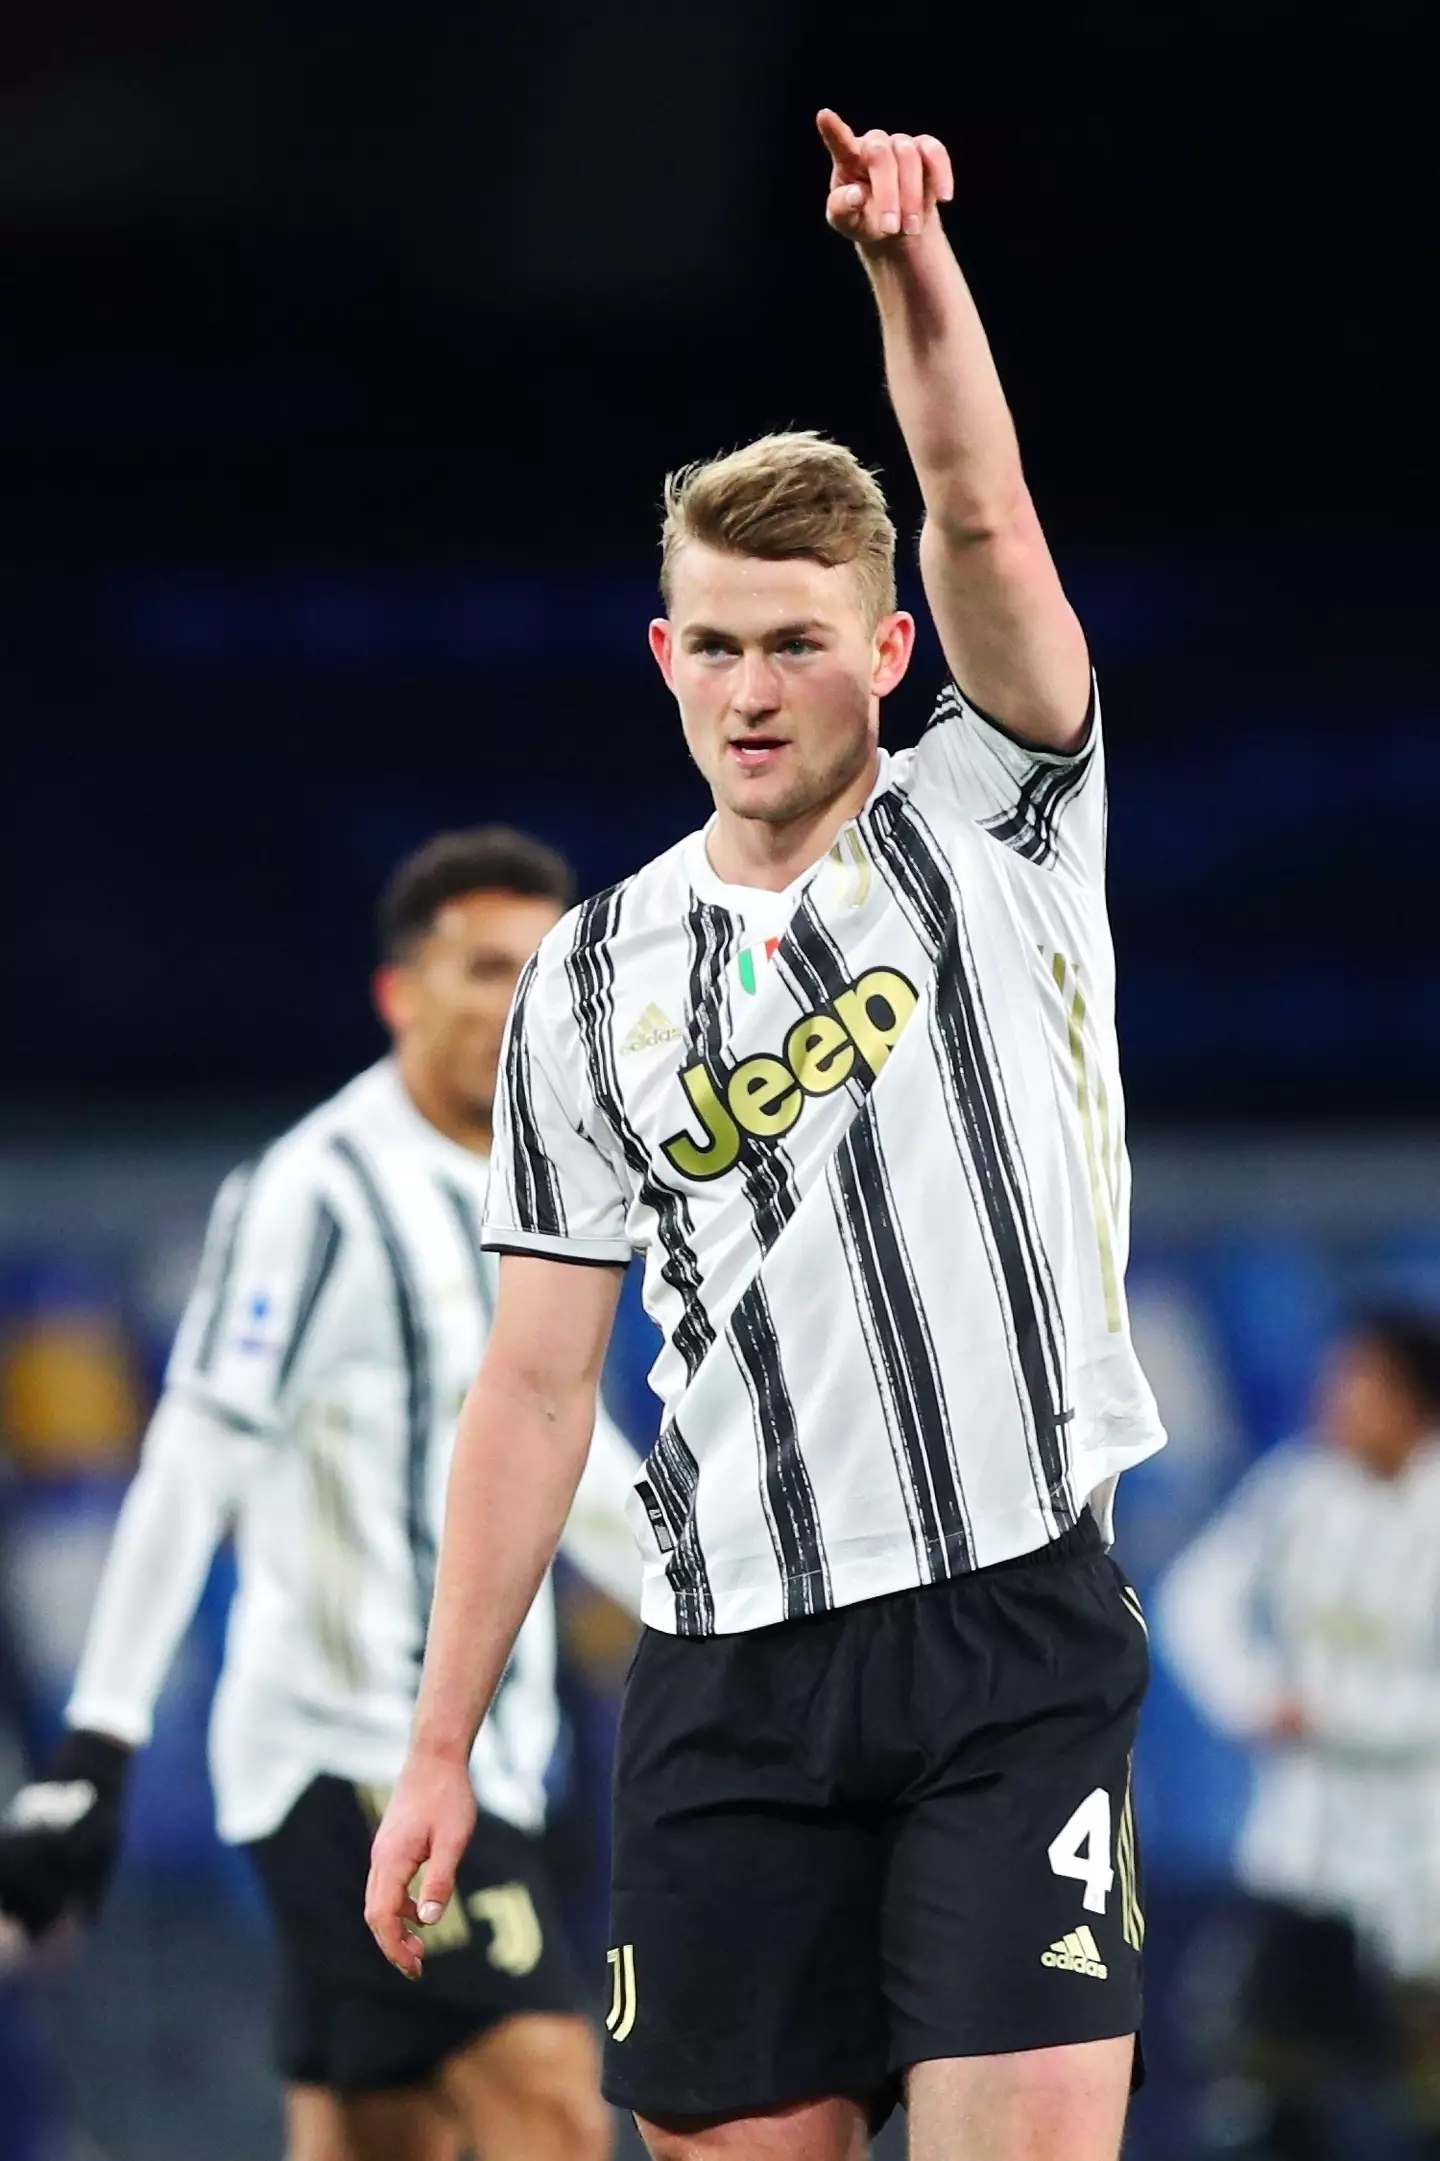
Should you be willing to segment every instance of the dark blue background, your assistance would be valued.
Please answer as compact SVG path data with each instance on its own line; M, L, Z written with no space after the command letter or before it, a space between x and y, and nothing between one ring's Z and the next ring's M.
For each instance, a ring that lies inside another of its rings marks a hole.
M1430 1111L1440 1008L1430 825L1440 772L1433 656L1434 341L1426 250L1433 128L1416 11L1388 4L1311 16L1274 6L1087 10L1084 34L1021 6L997 29L922 5L895 19L784 0L689 12L656 4L210 8L31 10L1 87L0 678L7 749L0 819L8 1097L74 1108L313 1092L337 1082L374 1048L361 997L369 900L393 857L437 825L506 815L567 844L591 886L666 843L706 807L643 647L663 470L772 425L818 423L884 467L909 545L918 507L884 395L864 282L821 220L824 164L810 126L818 102L948 136L960 179L950 226L993 330L1038 496L1100 661L1112 746L1112 880L1130 1094L1142 1120L1412 1116ZM940 666L928 650L886 723L895 742L918 730Z

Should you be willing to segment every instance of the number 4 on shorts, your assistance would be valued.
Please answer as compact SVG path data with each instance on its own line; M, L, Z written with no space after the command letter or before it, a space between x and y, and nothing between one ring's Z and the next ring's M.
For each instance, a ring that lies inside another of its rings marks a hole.
M1109 1793L1097 1787L1073 1813L1048 1847L1048 1859L1053 1872L1058 1876L1076 1879L1084 1883L1083 1905L1087 1911L1103 1915L1115 1875L1110 1858L1112 1847L1112 1813Z

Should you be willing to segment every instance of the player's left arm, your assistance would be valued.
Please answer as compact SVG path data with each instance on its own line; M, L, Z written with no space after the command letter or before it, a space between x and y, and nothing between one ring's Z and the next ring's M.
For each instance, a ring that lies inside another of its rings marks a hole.
M1221 1732L1242 1743L1263 1742L1283 1727L1293 1699L1293 1678L1279 1642L1262 1623L1265 1588L1272 1568L1277 1530L1293 1478L1303 1473L1303 1459L1292 1449L1279 1449L1251 1469L1200 1533L1168 1568L1151 1603L1158 1641L1174 1674L1203 1715Z
M1299 1690L1297 1707L1307 1731L1322 1745L1377 1762L1433 1756L1440 1745L1440 1671L1398 1667L1387 1673L1358 1667Z
M953 197L950 155L936 138L872 130L860 137L828 109L817 122L833 162L826 217L834 228L855 242L874 290L881 320L888 387L926 505L920 557L926 593L953 678L972 704L1025 743L1052 754L1076 752L1085 744L1091 709L1091 668L1085 637L1062 586L1023 474L1016 432L978 310L941 224L938 206Z
M1377 1765L1434 1756L1440 1745L1440 1572L1431 1567L1427 1619L1420 1641L1402 1650L1393 1647L1386 1658L1359 1654L1338 1660L1329 1648L1301 1670L1296 1687L1297 1709L1309 1734L1321 1745ZM1413 1588L1407 1585L1406 1603L1413 1597Z
M365 1917L388 1959L412 1978L421 1972L424 1950L416 1930L444 1912L476 1813L468 1766L473 1743L526 1615L559 1544L596 1438L599 1382L630 1248L625 1229L625 1196L605 1156L588 1136L576 1073L579 1050L563 964L566 931L563 925L521 979L506 1031L483 1241L501 1254L500 1295L481 1371L462 1411L452 1461L435 1595L409 1755L375 1840ZM419 1898L410 1888L423 1868Z

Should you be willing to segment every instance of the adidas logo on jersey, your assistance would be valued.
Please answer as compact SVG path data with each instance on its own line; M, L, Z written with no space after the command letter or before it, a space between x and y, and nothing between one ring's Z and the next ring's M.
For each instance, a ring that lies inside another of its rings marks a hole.
M1108 1968L1101 1958L1098 1945L1089 1926L1082 1925L1042 1953L1040 1962L1045 1967L1075 1973L1102 1980L1108 1977Z
M620 1045L620 1055L636 1053L681 1039L683 1031L669 1019L657 1004L651 1002L640 1015Z

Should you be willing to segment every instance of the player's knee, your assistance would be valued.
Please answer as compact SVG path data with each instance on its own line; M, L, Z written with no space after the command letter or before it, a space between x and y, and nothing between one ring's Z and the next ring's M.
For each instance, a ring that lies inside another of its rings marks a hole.
M651 2161L696 2161L703 2152L692 2134L664 2128L638 2116L635 2120Z
M582 2157L582 2161L609 2161L615 2146L614 2118L611 2111L598 2092L588 2092L583 2095L570 2095L564 2105L567 2133L562 2151Z
M448 2066L445 2086L452 2105L470 2128L477 2148L498 2161L610 2161L614 2140L612 2115L600 2095L598 2053L584 2023L566 2020L503 2030Z
M651 2161L857 2161L871 2149L862 2114L842 2102L829 2102L779 2110L767 2115L664 2126L637 2115L636 2122Z
M517 2149L537 2161L609 2161L614 2147L613 2118L597 2090L569 2081L533 2091L526 2097L522 2135Z

